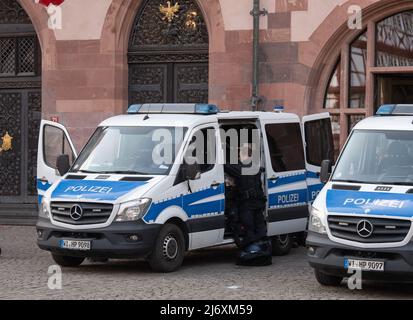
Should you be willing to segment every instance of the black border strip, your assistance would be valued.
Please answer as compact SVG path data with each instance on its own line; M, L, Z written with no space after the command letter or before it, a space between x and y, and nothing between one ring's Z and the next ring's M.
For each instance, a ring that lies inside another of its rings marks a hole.
M268 213L269 221L270 223L277 222L293 220L299 219L308 218L309 216L308 206L306 204L305 206L301 206L285 208L273 209L269 209Z
M223 229L225 228L225 218L224 214L219 216L208 217L202 218L190 219L186 222L189 232L192 233L208 231L212 230Z

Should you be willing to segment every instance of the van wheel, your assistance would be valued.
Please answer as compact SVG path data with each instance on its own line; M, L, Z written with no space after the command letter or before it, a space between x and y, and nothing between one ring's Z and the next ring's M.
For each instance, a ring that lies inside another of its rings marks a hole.
M162 228L157 238L155 243L155 247L153 251L150 255L148 259L149 264L152 270L159 272L163 272L167 273L175 271L180 267L183 261L185 252L185 242L184 235L181 229L177 226L173 224L165 224Z
M291 236L292 235L287 234L285 235L275 236L271 238L272 248L272 255L275 256L284 256L289 254L293 245L293 240Z
M298 234L296 234L295 239L296 242L298 246L306 247L306 244L307 232L302 232Z
M86 258L79 257L63 256L65 255L52 254L52 257L55 262L60 266L65 267L77 267L81 265L85 259Z
M334 287L340 286L341 283L343 279L343 277L330 275L325 273L318 269L315 269L315 276L318 283L324 286L336 286Z

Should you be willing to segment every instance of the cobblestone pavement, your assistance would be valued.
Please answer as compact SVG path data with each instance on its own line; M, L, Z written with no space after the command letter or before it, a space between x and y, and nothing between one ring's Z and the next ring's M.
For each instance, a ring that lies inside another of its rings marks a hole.
M413 298L413 284L364 283L362 291L350 291L345 284L338 288L324 288L317 283L306 260L304 248L294 249L290 255L285 257L274 257L272 266L256 268L239 267L234 264L236 251L231 247L208 249L189 254L180 270L171 274L157 274L152 272L144 261L126 261L112 260L107 263L95 263L87 261L78 268L63 268L62 290L51 290L47 287L49 266L54 264L50 254L37 248L35 231L33 227L0 226L0 245L2 249L0 260L0 299L406 299Z

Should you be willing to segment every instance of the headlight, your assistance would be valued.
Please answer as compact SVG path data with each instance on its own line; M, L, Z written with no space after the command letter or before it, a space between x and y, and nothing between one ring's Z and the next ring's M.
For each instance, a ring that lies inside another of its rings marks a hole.
M48 219L50 218L50 203L47 199L43 197L42 201L39 207L39 217L45 218Z
M146 213L150 205L152 200L148 198L145 198L134 201L128 202L121 204L119 211L119 212L116 217L115 221L119 222L130 221L136 221L142 218Z
M324 223L325 214L317 209L313 207L312 207L310 216L309 227L309 231L316 232L316 233L325 234L327 233L325 224Z

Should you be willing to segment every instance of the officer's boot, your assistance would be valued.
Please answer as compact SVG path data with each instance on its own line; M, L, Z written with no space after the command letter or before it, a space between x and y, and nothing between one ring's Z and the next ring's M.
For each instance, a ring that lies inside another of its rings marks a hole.
M272 264L271 247L267 242L264 243L258 242L250 245L245 248L240 254L236 265L247 266L267 266Z

